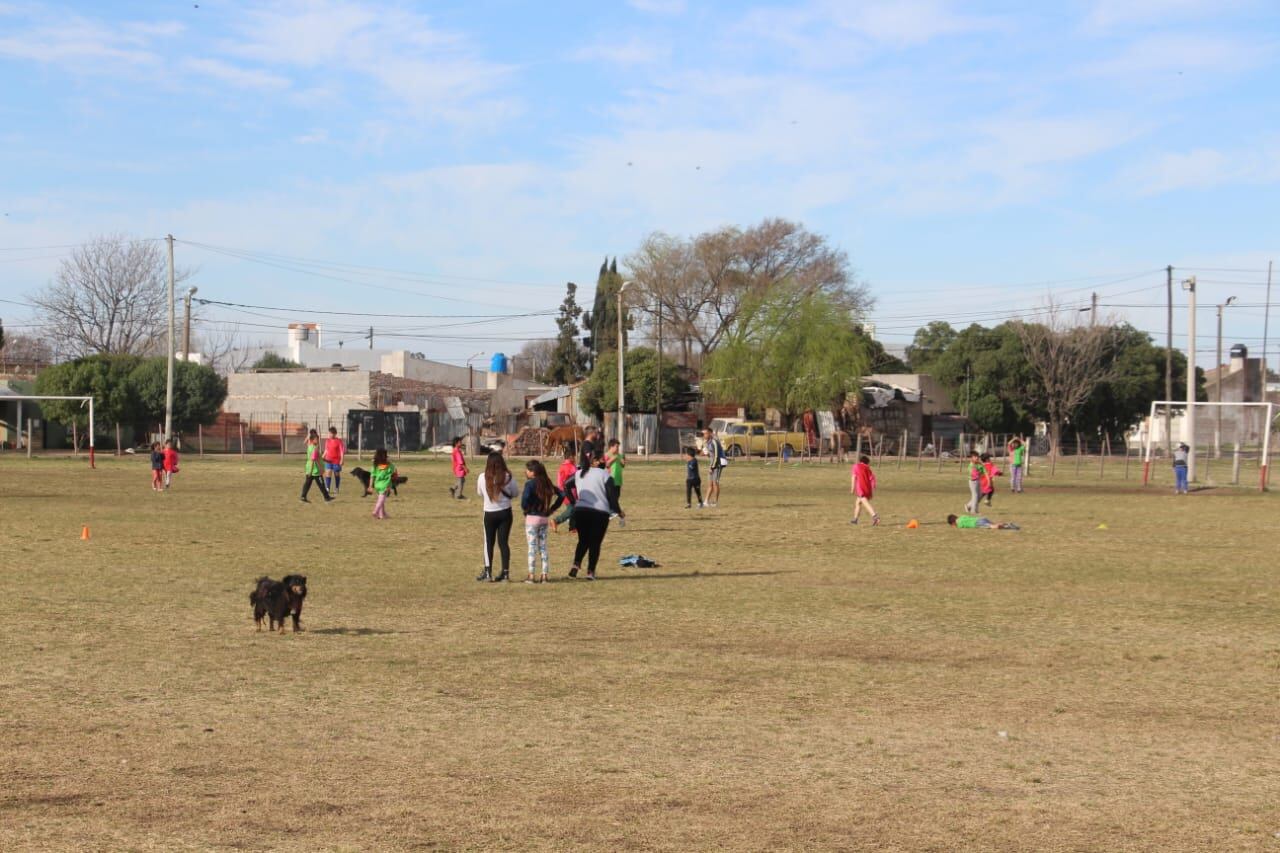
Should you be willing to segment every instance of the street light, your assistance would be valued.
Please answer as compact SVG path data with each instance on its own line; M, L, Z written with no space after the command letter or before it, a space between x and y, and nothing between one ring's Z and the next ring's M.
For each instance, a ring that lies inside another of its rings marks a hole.
M618 356L618 425L617 432L619 443L619 452L625 453L625 404L624 381L624 354L625 346L623 334L623 317L624 305L623 296L628 286L635 282L629 280L623 282L618 290L617 304L618 330L617 334Z
M1231 296L1217 306L1216 382L1216 402L1222 403L1222 382L1224 374L1222 360L1222 326L1224 309L1236 301L1237 297ZM1221 458L1222 405L1216 406L1216 419L1214 441L1215 457Z
M466 362L469 374L469 388L474 390L474 372L471 363L474 359L486 354L482 351L469 356Z

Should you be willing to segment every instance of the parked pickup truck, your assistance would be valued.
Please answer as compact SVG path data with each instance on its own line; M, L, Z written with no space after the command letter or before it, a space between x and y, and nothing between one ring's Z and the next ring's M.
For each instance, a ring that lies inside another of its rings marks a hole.
M728 424L720 438L727 454L731 456L776 454L782 451L796 454L803 450L806 445L805 433L786 431L772 431L762 422L745 422Z

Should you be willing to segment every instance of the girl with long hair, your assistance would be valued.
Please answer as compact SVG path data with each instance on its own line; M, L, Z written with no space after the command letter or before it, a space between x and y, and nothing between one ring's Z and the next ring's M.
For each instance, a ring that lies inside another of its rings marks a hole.
M588 559L586 580L595 580L598 561L602 544L608 529L611 516L619 516L621 524L625 523L625 514L619 505L617 486L603 466L603 456L595 455L592 467L579 471L574 480L578 496L573 516L578 535L578 539L572 567L568 573L569 577L577 577L584 557Z
M499 582L508 581L510 557L509 537L513 519L512 500L517 495L517 487L501 452L494 451L489 454L484 471L477 479L477 491L483 500L484 518L484 570L475 580ZM502 557L502 569L499 575L492 575L493 551L496 543Z
M550 518L564 501L564 497L551 481L543 463L537 460L530 460L526 465L526 482L520 503L525 514L525 528L528 547L528 576L525 583L535 583L535 570L539 556L541 560L541 582L548 582L550 562L547 537Z

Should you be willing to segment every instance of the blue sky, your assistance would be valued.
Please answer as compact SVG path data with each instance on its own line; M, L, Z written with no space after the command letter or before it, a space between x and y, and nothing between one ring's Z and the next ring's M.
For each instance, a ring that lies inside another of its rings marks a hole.
M844 250L878 301L871 318L885 343L898 347L929 319L997 321L1055 298L1084 305L1094 289L1107 310L1163 335L1164 265L1200 279L1199 361L1212 364L1213 304L1235 294L1224 337L1260 349L1267 262L1280 255L1280 9L1274 0L1084 0L1037 4L925 0L765 3L636 0L614 3L399 3L332 0L59 3L0 0L0 299L19 302L51 279L65 247L104 233L178 237L179 263L194 266L201 297L257 305L409 315L503 314L554 310L569 279L591 288L602 256L626 256L653 230L683 235L778 215L798 220ZM441 329L397 317L374 325L411 337L380 340L459 362L476 351L517 350L523 337L551 334L551 319L536 317ZM235 321L252 341L281 340L272 328L306 314L209 310L207 332ZM31 321L28 308L0 302L7 327ZM1179 292L1175 344L1185 346L1185 307ZM331 323L338 336L361 324L352 318Z

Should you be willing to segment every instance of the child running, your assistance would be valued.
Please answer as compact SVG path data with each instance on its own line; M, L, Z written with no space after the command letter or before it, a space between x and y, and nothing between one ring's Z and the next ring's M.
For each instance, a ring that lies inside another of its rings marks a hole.
M164 487L164 456L159 442L154 442L151 447L151 451L150 455L152 474L152 487L153 491L163 491Z
M172 476L178 472L179 455L174 446L174 441L170 438L164 444L162 465L164 474L164 489L168 489L171 486Z
M697 451L695 447L685 446L682 451L686 462L686 509L690 509L692 505L692 498L695 493L698 500L697 509L703 509L704 505L701 489L701 479L697 457Z
M456 484L450 487L450 494L457 499L462 500L466 498L464 489L466 477L468 473L465 457L461 447L463 436L457 436L452 441L452 464L453 474L456 479Z
M396 468L389 461L387 450L383 447L375 450L370 478L371 487L377 496L372 516L376 519L385 519L389 518L384 507L393 483L396 472Z
M547 533L550 517L564 501L563 495L553 485L542 462L531 459L526 465L526 482L521 499L521 507L525 514L525 526L528 549L528 576L524 583L535 584L535 570L539 556L541 560L541 571L540 582L549 582L549 570L550 564Z
M980 479L982 496L985 500L987 506L991 507L995 489L995 477L1002 476L1002 472L997 467L990 453L984 453L979 457L983 467L983 474Z
M558 468L556 485L564 499L564 508L559 515L555 516L550 523L553 531L558 532L559 525L568 521L572 530L572 516L576 495L573 485L574 477L578 469L576 460L577 450L573 441L565 444L562 464Z
M947 525L960 529L986 529L1009 530L1020 530L1019 526L1012 522L993 522L987 518L971 515L952 515L947 516Z
M862 455L852 468L851 475L851 494L855 494L855 502L853 516L850 523L855 525L859 523L859 516L864 505L871 514L872 520L872 526L878 526L880 519L871 503L876 483L876 478L870 466L869 456Z
M1022 484L1026 449L1022 442L1019 438L1014 438L1009 443L1007 448L1011 467L1011 493L1022 493L1023 489Z

